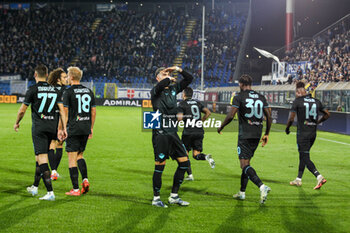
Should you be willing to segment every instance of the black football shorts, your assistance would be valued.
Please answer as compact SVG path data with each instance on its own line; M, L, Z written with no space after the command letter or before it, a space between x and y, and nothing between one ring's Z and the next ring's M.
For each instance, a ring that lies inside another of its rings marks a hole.
M37 132L33 130L32 133L32 138L34 149L35 155L43 154L47 154L48 153L51 141L56 139L57 138L57 134L56 133L44 132Z
M202 149L204 135L202 134L191 134L189 135L182 135L182 140L185 147L188 152L192 150L192 149L197 151L202 152L203 148Z
M76 152L81 153L79 152L84 152L86 147L89 135L75 135L69 136L69 134L66 140L66 151L69 152Z
M180 157L187 157L187 153L184 145L180 139L177 133L166 135L161 134L153 133L152 138L152 142L154 150L155 161L162 162L167 159L169 159L169 155L173 160Z
M310 138L297 138L298 151L300 152L304 152L308 153L313 145L315 141L316 137L312 137Z
M240 160L241 159L251 159L254 155L254 153L257 148L259 144L260 139L258 138L255 138L251 139L238 139L237 152Z

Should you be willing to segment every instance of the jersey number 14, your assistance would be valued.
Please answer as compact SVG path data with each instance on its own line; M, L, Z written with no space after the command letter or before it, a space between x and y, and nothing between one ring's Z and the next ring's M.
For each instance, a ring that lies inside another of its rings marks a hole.
M306 112L305 110L306 115L306 119L310 119L310 117L311 115L313 119L316 120L317 116L317 112L316 105L314 102L311 106L311 107L310 109L310 104L308 103L304 103L305 108Z

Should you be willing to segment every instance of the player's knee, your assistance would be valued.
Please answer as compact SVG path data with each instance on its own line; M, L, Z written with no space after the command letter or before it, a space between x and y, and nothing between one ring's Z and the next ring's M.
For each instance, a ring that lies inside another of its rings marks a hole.
M250 165L245 165L242 167L241 165L242 171L242 173L247 174L247 172L250 167Z
M190 164L189 160L181 162L178 163L178 168L182 170L187 170L189 168Z
M302 160L306 161L310 159L310 156L309 151L299 151L299 156L300 160Z
M155 165L155 172L162 173L163 173L165 166L166 165Z
M161 162L159 161L155 161L155 165L161 165L165 166L166 162L166 160L162 161Z

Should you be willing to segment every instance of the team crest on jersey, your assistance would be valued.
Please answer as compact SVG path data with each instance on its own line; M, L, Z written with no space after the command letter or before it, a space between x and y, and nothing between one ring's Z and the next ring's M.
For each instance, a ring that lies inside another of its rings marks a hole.
M172 90L172 92L171 92L174 97L176 95L176 91Z

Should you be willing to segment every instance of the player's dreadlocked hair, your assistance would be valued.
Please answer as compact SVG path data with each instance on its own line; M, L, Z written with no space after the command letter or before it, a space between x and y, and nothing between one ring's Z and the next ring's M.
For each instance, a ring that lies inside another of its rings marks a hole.
M193 89L189 87L186 87L184 90L185 97L190 98L192 98L193 94Z
M245 86L251 86L252 84L252 80L251 76L247 75L248 74L243 74L239 79L239 83L241 83Z
M301 81L300 81L296 83L296 89L303 88L305 88L305 83Z
M56 86L58 82L58 81L61 77L61 74L65 72L64 71L62 68L58 68L50 72L48 79L48 83L53 86Z

